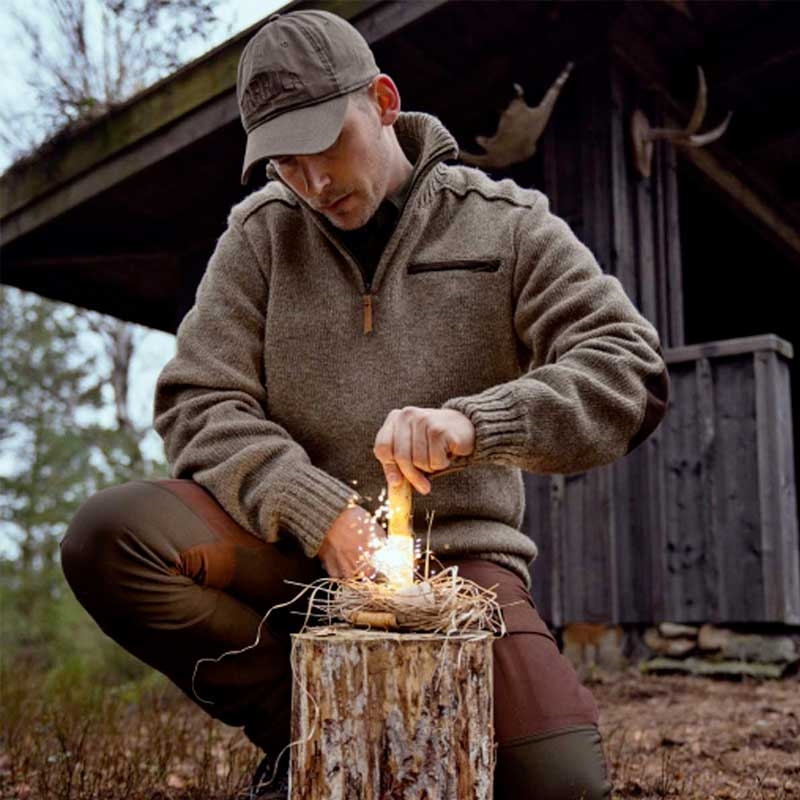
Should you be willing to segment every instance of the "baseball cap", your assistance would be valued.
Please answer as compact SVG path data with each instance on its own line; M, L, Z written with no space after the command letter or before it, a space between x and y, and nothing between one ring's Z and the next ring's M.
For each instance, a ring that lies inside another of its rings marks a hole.
M348 102L347 95L367 85L379 72L373 55L366 41L354 27L337 15L319 10L305 10L273 15L246 45L239 62L237 78L237 96L241 119L247 135L247 141L241 183L246 183L253 168L261 161L277 155L300 155L320 152L333 144L341 130Z

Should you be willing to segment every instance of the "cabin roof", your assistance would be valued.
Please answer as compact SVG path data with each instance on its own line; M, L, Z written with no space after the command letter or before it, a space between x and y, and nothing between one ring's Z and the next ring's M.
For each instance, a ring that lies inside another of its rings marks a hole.
M400 86L405 107L428 111L440 117L466 148L473 146L475 133L491 133L516 81L523 85L529 104L537 101L568 60L579 70L611 52L626 65L666 115L683 124L689 119L696 90L696 64L703 66L708 84L709 106L704 129L715 126L730 109L735 116L723 139L701 150L681 152L705 178L798 264L800 255L800 105L795 100L800 78L800 4L766 0L721 3L710 0L663 0L647 3L618 0L600 3L427 0L419 3L299 1L286 8L324 7L348 17L370 41L382 70L392 75ZM235 80L239 53L260 22L96 120L63 132L29 158L12 166L0 179L0 223L3 235L3 282L160 329L173 331L190 302L214 243L223 230L229 208L263 179L260 175L246 188L238 184L245 139L236 107Z

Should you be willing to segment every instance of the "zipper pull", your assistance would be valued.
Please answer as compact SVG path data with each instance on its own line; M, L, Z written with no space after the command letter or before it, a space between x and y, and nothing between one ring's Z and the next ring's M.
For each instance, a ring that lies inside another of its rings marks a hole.
M373 329L373 295L369 294L362 295L363 307L363 333L366 334L372 333Z

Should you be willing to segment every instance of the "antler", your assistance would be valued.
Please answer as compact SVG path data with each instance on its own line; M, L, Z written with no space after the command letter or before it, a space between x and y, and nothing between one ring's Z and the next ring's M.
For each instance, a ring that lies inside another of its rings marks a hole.
M687 127L682 130L659 128L651 128L647 119L643 112L637 109L634 113L631 122L632 138L637 169L643 177L649 178L653 147L652 142L658 140L665 140L684 147L701 147L718 139L725 133L733 114L729 111L724 121L714 129L703 134L697 134L705 116L707 108L707 86L703 70L698 65L698 93L694 109Z
M460 159L467 164L488 169L501 169L526 160L535 153L537 143L548 122L559 94L573 67L573 62L569 62L545 95L541 103L536 107L530 107L525 103L523 90L519 84L514 84L516 95L500 116L497 130L492 137L476 136L476 142L485 149L485 154L474 154L461 150Z

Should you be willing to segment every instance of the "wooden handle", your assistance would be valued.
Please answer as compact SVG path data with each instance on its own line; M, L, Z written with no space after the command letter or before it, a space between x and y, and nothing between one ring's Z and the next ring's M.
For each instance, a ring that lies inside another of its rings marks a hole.
M396 618L394 614L389 612L377 612L362 611L353 613L350 619L351 623L358 626L365 626L374 628L395 629L398 627Z
M412 488L410 482L404 478L401 483L394 486L390 485L388 489L388 503L390 512L388 522L388 535L413 537L412 517L413 513L412 498Z

